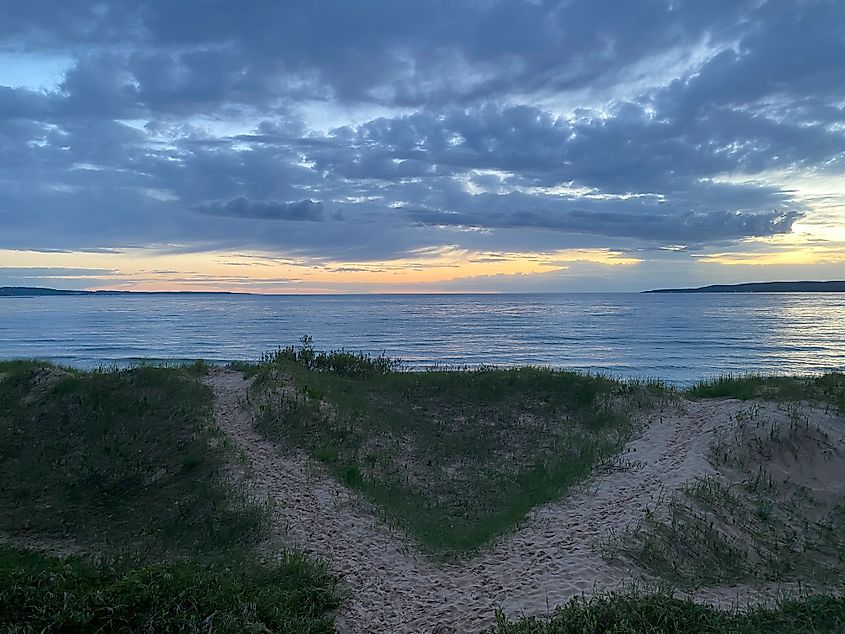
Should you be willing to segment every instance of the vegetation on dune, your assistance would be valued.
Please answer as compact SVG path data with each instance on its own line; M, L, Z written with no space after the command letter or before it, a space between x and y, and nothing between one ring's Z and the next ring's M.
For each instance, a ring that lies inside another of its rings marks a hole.
M643 518L605 544L605 554L610 557L623 555L675 587L699 587L746 583L798 581L815 588L841 587L845 574L845 498L839 493L841 476L845 471L845 453L841 448L841 439L832 439L826 431L808 422L796 405L772 411L756 404L736 413L729 433L720 434L711 446L709 458L717 470L715 474L696 478L682 486L664 505L648 510Z
M252 561L230 561L202 562L186 560L130 566L118 560L94 563L82 558L58 559L35 553L0 547L0 630L8 632L222 632L274 632L320 634L334 631L329 613L337 604L332 581L321 567L297 553L287 553L276 562L260 564Z
M212 393L198 378L209 372L206 364L81 372L36 361L0 362L0 538L79 554L62 558L0 545L0 631L330 632L338 598L327 570L295 549L261 561L251 550L266 528L270 512L227 485L226 466L235 456L212 420ZM234 366L255 380L251 393L258 430L282 446L306 450L339 479L364 494L433 553L454 554L472 551L517 524L530 508L565 494L572 485L613 460L649 409L675 395L659 384L625 383L597 376L539 368L401 371L395 360L341 351L317 352L309 340L267 356L259 363ZM808 423L796 405L763 406L753 403L735 415L735 424L711 446L710 459L718 473L691 481L624 533L605 544L607 555L625 557L678 588L802 578L833 585L845 573L845 508L841 499L809 485L845 470L845 454L825 431ZM845 599L822 596L726 613L669 595L633 593L570 601L547 617L511 621L499 614L496 634L759 632L839 632L845 630ZM727 377L694 386L689 396L827 402L845 413L845 374L813 378ZM800 468L823 463L827 473Z
M223 469L228 457L224 439L210 424L212 396L210 390L191 376L191 369L148 367L119 371L80 372L32 362L0 363L0 438L0 530L9 534L69 539L78 544L113 549L129 543L142 550L176 553L214 552L222 546L255 541L263 524L265 511L232 494L223 481Z
M265 358L258 370L252 396L258 407L257 430L276 442L308 451L344 483L364 493L393 520L432 551L449 554L471 551L517 524L532 507L558 497L597 466L615 456L638 427L634 414L666 395L659 385L621 383L604 377L532 367L454 371L398 372L395 360L345 352L316 352L306 337L302 346L287 348Z
M208 370L202 363L176 368L143 367L127 370L80 372L38 362L0 362L0 535L15 543L79 553L78 557L62 559L0 547L0 631L226 631L331 632L330 610L337 605L333 582L323 570L296 551L283 553L278 561L259 563L250 550L264 532L269 512L226 485L225 464L233 457L221 433L211 425L212 392L196 379Z
M574 599L557 609L548 617L524 619L514 622L499 613L493 634L838 634L845 630L845 598L829 596L812 597L802 600L783 600L773 607L754 607L743 610L722 611L663 593L644 595L635 593L630 595L616 594L601 595L589 600Z
M686 394L694 398L734 398L744 400L756 399L789 402L809 402L828 403L845 415L845 373L835 372L813 377L769 376L751 374L738 376L727 375L703 381L686 390Z

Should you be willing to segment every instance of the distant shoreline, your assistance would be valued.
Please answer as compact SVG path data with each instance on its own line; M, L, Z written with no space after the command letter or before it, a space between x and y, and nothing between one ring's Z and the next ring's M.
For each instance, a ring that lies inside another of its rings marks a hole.
M109 290L76 290L33 287L0 287L0 297L30 297L53 296L89 296L93 295L101 296L152 295L215 295L238 296L256 296L261 295L255 293L228 291L131 291Z
M246 297L299 296L314 296L327 295L320 293L258 293L239 291L141 291L119 290L78 290L41 287L17 287L5 286L0 288L0 297L40 297L63 296L217 296ZM692 288L665 288L642 291L643 294L666 293L845 293L845 281L802 281L798 282L777 282L745 283L729 285L714 285ZM511 293L464 292L452 293L424 292L426 293L373 293L373 295L526 295L561 294L556 292L545 293L541 292ZM332 293L328 295L341 297L345 295L358 296L362 293Z
M762 292L771 293L793 293L797 292L810 293L845 293L845 281L800 281L798 282L779 282L745 283L729 285L712 285L694 288L660 289L644 291L646 293L758 293Z

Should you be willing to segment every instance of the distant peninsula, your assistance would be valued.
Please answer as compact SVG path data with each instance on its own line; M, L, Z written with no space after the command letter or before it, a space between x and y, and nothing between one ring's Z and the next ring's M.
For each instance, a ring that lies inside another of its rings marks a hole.
M845 292L845 281L798 281L796 282L776 282L746 283L727 285L712 285L694 288L660 289L645 291L647 293L758 293L762 292L773 293L792 293L796 292L811 293L834 292L838 293Z
M253 293L218 291L133 291L99 290L94 291L59 289L35 287L10 287L0 287L0 296L32 297L43 296L85 296L89 295L106 296L147 295L225 295L230 296L253 295Z

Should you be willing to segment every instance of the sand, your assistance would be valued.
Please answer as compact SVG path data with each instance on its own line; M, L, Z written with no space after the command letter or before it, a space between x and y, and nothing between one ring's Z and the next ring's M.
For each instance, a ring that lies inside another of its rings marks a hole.
M736 400L678 401L653 414L640 437L629 444L615 462L562 500L535 508L520 527L471 559L441 563L424 557L402 533L390 528L364 500L333 479L304 455L285 455L253 430L251 413L243 404L249 384L240 373L215 367L205 379L215 393L215 420L246 457L251 467L243 474L256 497L275 503L270 540L263 546L268 553L290 543L325 559L331 571L339 577L347 598L336 620L339 632L475 632L495 624L495 610L500 607L510 617L545 613L574 596L589 596L598 591L618 589L644 581L642 574L621 563L609 563L595 549L602 539L621 531L689 479L714 472L705 455L715 434L727 434L736 423L735 415L750 405ZM737 603L766 596L773 588L715 588L703 593L700 598L717 604ZM824 425L833 415L819 409L812 410ZM760 404L775 413L774 404Z

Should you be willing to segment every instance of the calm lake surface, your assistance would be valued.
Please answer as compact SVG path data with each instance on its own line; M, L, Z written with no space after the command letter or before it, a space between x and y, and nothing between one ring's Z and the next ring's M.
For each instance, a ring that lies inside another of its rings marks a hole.
M257 359L262 352L297 342L303 334L311 335L317 348L344 348L401 357L409 366L423 367L436 362L451 364L535 364L602 372L622 377L656 377L681 384L725 372L810 373L845 369L845 294L528 294L518 295L245 296L0 297L0 358L41 358L84 368L149 360L179 361L200 358L215 362Z

